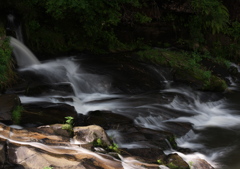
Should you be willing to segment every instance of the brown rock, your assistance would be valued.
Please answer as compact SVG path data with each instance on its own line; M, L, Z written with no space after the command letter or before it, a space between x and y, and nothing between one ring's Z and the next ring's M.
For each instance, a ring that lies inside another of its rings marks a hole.
M74 134L74 141L77 141L83 144L90 143L99 138L107 145L111 145L111 142L105 131L102 127L95 125L89 125L91 126L75 127L73 128Z
M171 167L171 166L173 167L174 166L178 167L182 169L190 169L189 165L177 154L175 153L176 154L172 154L168 155L166 160L167 166Z
M0 95L0 120L5 121L10 121L12 120L11 116L12 112L16 107L16 106L20 105L20 100L18 96L13 94L8 94L4 95Z
M0 167L1 169L3 165L4 165L6 157L5 156L5 152L6 146L5 142L0 142Z
M203 159L197 158L198 159L193 159L191 162L191 169L213 169L215 168L211 166L208 162Z

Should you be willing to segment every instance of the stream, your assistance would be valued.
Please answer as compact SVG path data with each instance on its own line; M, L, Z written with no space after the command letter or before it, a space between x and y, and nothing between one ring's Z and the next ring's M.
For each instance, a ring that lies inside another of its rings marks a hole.
M173 133L176 137L177 146L184 148L189 148L196 153L185 154L178 152L187 162L191 162L191 158L198 157L203 158L218 169L240 169L240 161L238 161L240 153L240 94L238 86L234 83L229 88L229 92L221 94L217 93L195 91L192 89L182 84L176 84L170 76L166 76L165 70L152 65L147 65L140 62L140 66L145 67L150 73L159 85L159 87L154 89L146 88L142 84L137 81L131 86L132 73L128 73L122 74L117 68L121 67L121 63L115 62L108 63L108 57L103 61L96 56L81 55L64 57L60 57L56 59L40 61L20 42L12 38L11 43L14 49L14 55L20 62L18 71L21 76L25 77L37 86L43 86L45 85L52 86L47 89L36 94L29 95L19 92L18 94L23 105L54 104L64 104L73 106L76 111L79 115L88 116L88 112L101 111L105 111L126 117L131 120L134 126L140 128L158 132L163 131ZM154 132L146 139L142 140L131 139L132 135L131 131L125 133L117 128L112 128L106 131L121 148L135 148L154 147L158 146L153 141L155 136ZM179 132L173 124L191 124L191 129L187 131ZM177 152L169 144L169 148L165 150L165 153ZM67 86L68 90L64 90L58 87L54 88L53 86L61 86Z

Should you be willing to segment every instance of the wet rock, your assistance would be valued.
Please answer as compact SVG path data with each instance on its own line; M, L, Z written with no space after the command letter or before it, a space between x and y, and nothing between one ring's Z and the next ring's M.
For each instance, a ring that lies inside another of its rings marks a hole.
M132 119L129 118L125 116L113 113L109 111L91 111L93 112L89 112L85 122L87 126L93 124L98 125L104 128L105 129L121 128L121 127L126 125L131 124L133 123Z
M139 160L145 162L152 163L156 163L158 159L162 159L166 156L162 150L158 148L140 148L136 149L124 149L125 152L128 152L126 154L130 155L137 158Z
M24 109L27 110L23 112L22 115L20 124L23 126L30 127L34 127L42 125L52 124L59 123L65 123L65 117L68 116L72 116L75 120L77 117L77 113L73 106L70 106L66 104L61 104L43 103L40 103L36 104L28 104L24 105Z
M95 125L89 125L91 126L75 127L73 129L74 135L73 140L79 142L83 144L90 143L98 139L98 138L102 140L106 145L111 145L111 141L103 128L99 126Z
M10 167L15 168L28 168L41 169L48 166L61 169L65 169L69 168L74 169L82 169L91 168L114 169L123 169L121 162L113 160L113 158L109 156L100 155L96 154L77 145L71 144L69 139L65 140L61 137L56 135L52 135L52 131L44 134L42 129L38 129L41 131L30 131L23 129L14 129L7 126L3 124L0 124L0 137L4 145L6 143L9 145L0 149L0 155L4 154L8 157L0 156L0 160L4 162L8 158L8 164L4 163L4 168ZM86 160L91 160L94 162L86 164Z
M51 135L55 135L64 137L69 138L71 137L71 133L70 133L66 130L62 129L63 124L52 124L54 125L50 125L40 126L36 128L30 128L27 130L34 131L43 132L43 133Z
M6 146L5 142L1 141L0 144L0 168L2 168L4 164L6 159L5 155L5 151L6 147L4 146Z
M171 167L174 168L172 167L178 168L176 167L183 169L190 169L189 165L177 154L175 153L176 154L171 154L167 156L166 161L167 166L171 168Z
M10 121L12 120L11 116L12 112L15 108L21 104L20 101L19 97L17 95L11 94L8 94L4 95L0 95L0 120L3 121Z
M74 94L73 90L70 84L54 84L50 85L50 84L47 85L43 83L42 85L32 83L29 87L28 85L28 90L25 91L25 95L30 96L43 95L49 95L51 92L51 95L55 95L53 94L59 95L61 92L61 95L65 95Z
M190 165L191 165L191 169L214 169L214 167L213 167L206 161L202 159L199 158L191 160Z

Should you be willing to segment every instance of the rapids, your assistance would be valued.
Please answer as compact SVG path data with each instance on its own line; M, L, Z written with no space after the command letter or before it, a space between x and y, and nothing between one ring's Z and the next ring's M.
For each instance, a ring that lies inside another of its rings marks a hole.
M34 74L39 80L52 85L59 84L69 84L73 90L69 92L53 90L36 96L32 96L20 95L21 102L24 104L35 104L43 102L47 102L55 104L62 103L73 106L78 113L86 115L91 111L100 110L105 110L131 118L136 126L147 128L158 131L167 131L175 133L177 137L176 141L179 147L189 148L199 153L185 155L179 153L187 162L191 162L194 157L200 157L205 159L218 169L236 169L240 164L236 158L240 154L238 150L240 145L238 142L240 135L239 129L240 125L240 116L238 103L239 101L239 92L237 88L229 94L225 94L224 98L215 93L195 91L188 87L176 85L165 78L162 78L165 88L157 90L134 94L125 93L115 89L112 85L111 77L106 75L98 74L99 70L94 70L89 61L87 65L82 66L81 62L84 58L72 56L74 57L61 58L54 60L44 61L40 64L32 65L27 67L19 68L19 72L24 74L29 73ZM144 142L131 142L128 138L127 142L124 135L116 129L107 131L108 133L121 148L134 148L152 147L151 143ZM169 123L180 123L192 123L192 130L183 135L178 135L169 125ZM166 153L176 152L170 146ZM90 67L94 73L90 73L84 69L90 70ZM163 76L159 70L158 77ZM111 71L111 65L108 69Z
M65 85L71 88L71 90L64 90L52 87L44 92L32 95L26 95L23 93L18 93L23 105L30 104L48 103L55 104L63 103L74 107L78 114L87 116L89 112L100 110L122 115L132 120L135 126L145 129L150 129L154 131L166 131L175 134L177 143L179 147L188 148L196 152L192 154L183 154L178 152L187 162L191 163L192 159L199 157L205 159L217 169L240 169L240 164L238 158L240 155L240 105L240 94L238 81L231 77L227 77L232 84L229 88L231 92L223 94L196 91L183 85L176 84L170 76L166 76L166 72L158 67L142 64L142 67L146 67L159 84L158 89L148 90L141 90L141 83L136 82L140 89L131 88L130 93L128 87L128 79L133 78L131 74L120 75L120 71L116 71L117 67L115 63L99 62L97 58L87 57L82 55L67 57L60 57L54 60L39 61L33 53L21 42L11 36L10 43L13 48L13 53L17 61L19 74L38 85L47 85L52 86ZM116 128L106 131L121 148L136 148L152 147L157 146L152 144L151 139L155 137L154 134L146 141L137 141L125 138L127 137L131 138L131 133L123 133ZM192 129L187 132L180 132L174 128L172 124L180 124L182 123L191 124ZM169 144L169 149L164 151L167 153L177 152ZM15 21L11 14L7 17L11 23ZM129 159L122 159L123 162ZM51 149L49 146L44 148ZM117 78L119 82L115 82ZM125 83L126 85L120 86Z

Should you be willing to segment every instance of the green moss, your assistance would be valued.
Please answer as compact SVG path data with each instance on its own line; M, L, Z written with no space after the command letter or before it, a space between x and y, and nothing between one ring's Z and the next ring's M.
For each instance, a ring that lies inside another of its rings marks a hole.
M211 59L210 55L208 53L204 54L201 54L197 52L174 51L171 51L163 49L148 49L150 50L146 50L138 52L138 54L142 60L147 61L165 66L171 67L174 69L175 75L177 78L177 80L181 81L186 82L193 85L198 86L198 89L205 90L220 91L224 91L227 87L226 82L218 77L212 74L213 73L201 64L202 60L207 59ZM222 58L222 62L219 58L218 64L227 63L227 61L223 59Z
M0 91L4 90L7 86L11 85L15 79L16 77L15 73L13 70L13 64L12 53L12 49L9 44L9 38L6 37L4 27L0 22Z
M19 124L21 120L22 113L24 110L22 106L18 106L13 110L12 115L12 119L14 124Z
M171 169L179 169L179 167L174 164L172 162L168 164L167 163L167 167L169 167Z

